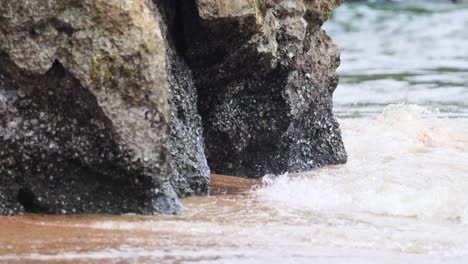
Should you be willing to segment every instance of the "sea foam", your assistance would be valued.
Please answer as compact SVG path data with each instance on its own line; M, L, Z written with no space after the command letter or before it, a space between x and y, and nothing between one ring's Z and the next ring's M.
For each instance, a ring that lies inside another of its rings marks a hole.
M446 119L434 117L434 113L425 108L413 105L389 105L380 116L372 120L347 119L341 121L344 139L349 155L349 161L346 165L322 169L302 175L283 175L276 178L268 177L264 179L265 186L256 192L259 199L284 212L303 211L337 214L367 214L384 216L407 217L432 220L453 221L464 223L468 222L468 136L468 123L466 119Z

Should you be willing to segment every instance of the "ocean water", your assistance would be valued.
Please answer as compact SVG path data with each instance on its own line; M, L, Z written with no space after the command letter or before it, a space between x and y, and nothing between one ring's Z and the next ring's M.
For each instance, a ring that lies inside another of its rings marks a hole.
M189 198L183 201L185 209L181 215L152 217L129 216L115 217L102 216L62 217L23 216L0 221L0 262L9 263L39 262L52 263L333 263L468 263L468 6L437 2L418 1L395 4L344 4L324 27L342 49L341 81L334 98L336 114L340 122L344 140L349 156L349 164L329 167L303 174L268 175L255 187L244 192Z
M468 8L467 4L454 5L445 0L435 1L402 1L398 4L346 4L339 8L325 27L327 31L342 50L342 64L339 70L341 77L340 85L335 94L335 111L340 118L374 116L382 112L385 106L396 103L415 104L435 110L438 115L453 117L468 117Z

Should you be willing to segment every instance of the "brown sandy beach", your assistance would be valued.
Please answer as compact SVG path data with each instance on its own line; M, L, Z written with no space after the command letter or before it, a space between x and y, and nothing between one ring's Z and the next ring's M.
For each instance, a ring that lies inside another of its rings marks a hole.
M152 253L153 249L163 250L168 252L179 249L196 248L209 248L217 245L217 239L208 237L204 234L195 234L189 231L178 230L173 228L162 228L157 224L151 229L125 228L126 225L136 226L140 223L170 222L174 224L183 218L177 217L165 217L157 216L153 217L133 216L55 216L27 214L13 217L0 217L0 263L35 263L39 262L48 263L129 263L140 262L154 263L154 261L175 262L186 260L199 260L216 258L216 256L194 256L190 257L178 256L159 256ZM244 194L261 183L259 180L247 179L237 177L217 175L212 175L211 185L213 196L234 196ZM190 207L196 204L209 202L210 197L191 197L183 201L186 206ZM109 222L117 223L115 228L96 228L96 223L102 223ZM125 248L137 248L141 251L132 256Z

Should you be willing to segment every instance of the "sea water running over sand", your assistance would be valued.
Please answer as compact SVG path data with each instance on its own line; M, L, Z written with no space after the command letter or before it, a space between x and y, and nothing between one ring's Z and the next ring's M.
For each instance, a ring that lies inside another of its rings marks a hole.
M420 2L412 5L379 5L349 4L340 8L326 27L343 51L342 81L335 95L335 109L340 121L350 163L299 175L266 176L262 182L253 181L237 182L223 194L215 187L215 195L208 197L192 197L183 201L186 208L180 216L141 217L137 216L109 217L105 216L61 217L23 216L0 219L0 262L89 263L150 263L173 262L228 263L236 262L256 263L468 263L468 80L468 7L447 4L431 4Z

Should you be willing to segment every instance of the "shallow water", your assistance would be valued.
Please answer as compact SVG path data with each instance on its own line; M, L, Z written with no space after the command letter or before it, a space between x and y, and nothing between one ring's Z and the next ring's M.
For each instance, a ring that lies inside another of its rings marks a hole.
M208 197L195 197L184 200L185 210L181 215L153 217L127 216L116 217L104 216L58 217L28 215L9 218L0 218L0 263L40 262L49 263L156 263L165 262L230 263L234 262L255 263L468 263L468 62L468 7L423 3L394 6L354 4L341 7L326 28L343 50L342 81L335 95L335 111L340 120L349 157L348 164L323 169L300 175L266 176L261 184L255 181L223 183L216 182L215 195Z

